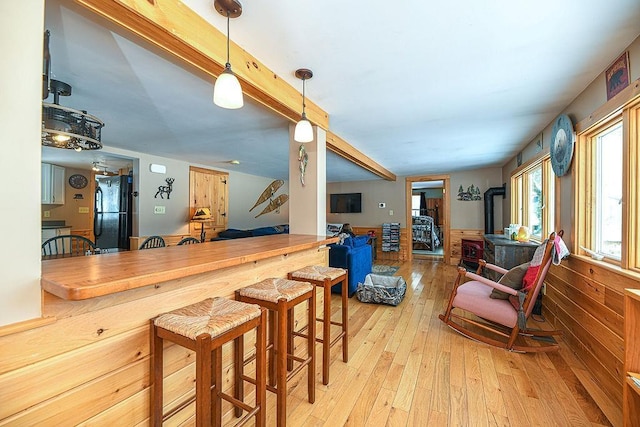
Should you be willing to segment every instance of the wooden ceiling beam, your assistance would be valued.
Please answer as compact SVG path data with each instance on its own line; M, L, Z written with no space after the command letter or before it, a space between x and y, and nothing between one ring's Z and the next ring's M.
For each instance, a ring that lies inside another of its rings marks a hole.
M138 35L144 39L214 77L218 76L222 73L226 60L226 35L218 30L180 1L174 0L74 0L79 4ZM291 121L296 122L300 119L302 107L302 97L301 93L232 41L230 41L230 57L234 73L240 81L244 94ZM324 129L329 129L329 114L307 98L306 103L306 116L312 123Z
M180 1L176 0L74 0L80 5L128 30L215 78L222 73L226 60L226 35L218 30ZM295 123L300 119L302 103L301 93L279 77L258 60L230 40L230 56L233 70L240 81L244 94L285 118ZM385 179L395 181L395 175L330 131L327 131L327 148L333 152ZM313 124L325 130L329 130L329 114L307 98L306 103L306 116Z
M326 136L326 145L327 149L356 164L361 167L386 180L391 181L396 181L396 175L391 172L382 166L348 143L340 137L331 131L327 131Z

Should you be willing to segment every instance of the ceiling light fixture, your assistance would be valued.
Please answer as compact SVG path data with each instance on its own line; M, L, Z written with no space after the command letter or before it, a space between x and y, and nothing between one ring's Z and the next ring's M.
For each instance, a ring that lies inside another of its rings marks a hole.
M44 74L50 72L50 58L48 45L50 33L48 29L45 33L44 44L43 95L43 100L47 98L52 91L54 98L53 104L42 102L42 122L41 145L58 148L73 149L77 151L88 150L102 149L101 136L101 130L104 125L102 121L84 111L77 110L59 105L59 96L71 96L72 88L69 84L53 79Z
M302 111L301 120L296 125L294 132L294 139L296 142L305 143L313 141L313 131L312 126L306 116L305 107L305 81L313 77L312 71L308 69L298 69L295 73L296 78L302 79L303 84L302 101Z
M227 109L237 109L243 107L243 96L242 89L238 80L232 71L229 57L230 47L229 24L230 18L235 18L240 16L242 12L242 5L236 0L214 0L214 7L219 13L227 18L227 59L224 70L217 78L215 82L213 100L214 104Z

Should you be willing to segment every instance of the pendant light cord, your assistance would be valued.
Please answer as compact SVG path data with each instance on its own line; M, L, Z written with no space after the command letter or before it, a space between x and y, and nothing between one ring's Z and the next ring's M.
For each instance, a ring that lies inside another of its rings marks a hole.
M228 9L227 10L227 55L226 68L230 68L230 13Z
M306 79L303 78L303 107L302 118L306 118L305 108L306 106L305 97L306 93L305 88L306 88L306 84L305 83Z

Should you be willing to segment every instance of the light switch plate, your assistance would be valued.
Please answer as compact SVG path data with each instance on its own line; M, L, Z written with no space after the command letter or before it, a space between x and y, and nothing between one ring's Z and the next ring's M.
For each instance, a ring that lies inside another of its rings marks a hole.
M79 207L78 209L78 213L83 214L88 214L89 212L89 207Z
M50 216L50 212L49 210L45 210L43 213L43 215L45 218L49 218Z
M165 206L154 206L154 214L165 214Z
M394 215L394 211L393 210L389 210L389 215L392 216Z

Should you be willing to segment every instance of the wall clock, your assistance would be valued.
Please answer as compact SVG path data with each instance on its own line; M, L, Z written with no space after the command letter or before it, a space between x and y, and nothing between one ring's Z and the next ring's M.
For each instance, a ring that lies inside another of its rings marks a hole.
M573 128L573 124L569 116L565 114L562 114L555 119L552 130L551 137L550 153L552 168L556 176L562 176L567 173L572 160L575 141L575 137Z
M70 186L76 189L81 189L86 187L88 183L88 180L84 175L80 174L74 174L69 177L68 181Z

